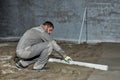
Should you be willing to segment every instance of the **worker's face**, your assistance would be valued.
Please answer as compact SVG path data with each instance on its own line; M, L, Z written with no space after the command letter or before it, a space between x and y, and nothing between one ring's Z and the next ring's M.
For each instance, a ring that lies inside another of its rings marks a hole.
M53 28L47 25L45 25L45 29L48 34L51 34L53 30Z

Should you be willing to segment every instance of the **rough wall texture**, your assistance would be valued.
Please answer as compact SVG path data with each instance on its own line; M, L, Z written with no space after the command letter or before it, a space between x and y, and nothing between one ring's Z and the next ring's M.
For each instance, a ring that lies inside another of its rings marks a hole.
M84 42L84 41L91 42L120 42L120 15L120 0L0 0L0 38L3 38L10 39L9 37L13 37L11 39L13 39L16 37L21 37L26 30L32 27L37 26L43 23L44 21L49 20L53 22L55 26L55 29L52 35L53 35L54 38L62 40L74 41L78 41L80 36L81 22L82 24L83 15L85 7L87 8L86 18L85 20L84 27L82 32L81 41Z
M120 0L86 0L87 14L87 26L88 30L87 28L89 34L88 35L88 43L89 41L92 42L90 41L95 42L99 42L97 41L104 42L120 42Z
M84 1L80 0L60 0L1 0L1 4L0 17L0 27L1 25L0 33L0 37L3 38L8 37L8 39L10 39L9 37L21 37L22 34L28 29L32 27L38 26L39 25L43 23L44 21L49 20L53 22L55 26L55 29L53 33L53 37L57 39L66 40L68 40L77 41L79 37L80 30L82 19L83 12L84 8Z
M25 31L27 29L34 25L34 18L31 18L35 16L32 15L32 11L30 11L30 10L27 4L26 4L21 0L0 0L0 37L17 37L22 35Z

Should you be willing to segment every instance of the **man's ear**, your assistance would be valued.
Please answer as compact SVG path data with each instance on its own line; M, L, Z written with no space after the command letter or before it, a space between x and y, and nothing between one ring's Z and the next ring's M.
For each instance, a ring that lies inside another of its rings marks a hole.
M44 26L45 30L49 27L47 25Z

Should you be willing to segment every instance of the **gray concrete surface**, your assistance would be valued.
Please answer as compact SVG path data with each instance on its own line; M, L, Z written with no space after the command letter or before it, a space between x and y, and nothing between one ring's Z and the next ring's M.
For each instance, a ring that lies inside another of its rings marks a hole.
M96 70L92 73L88 79L89 80L120 80L120 44L114 44L110 43L112 44L104 44L103 49L103 53L102 58L97 62L100 64L105 64L109 66L109 67L108 71L104 71Z
M88 9L87 10L87 25L88 29L87 30L89 34L88 35L88 41L91 42L91 41L94 42L92 41L108 42L120 42L120 26L119 28L120 24L119 25L120 21L120 18L119 13L120 15L120 8L119 10L120 4L120 0L86 0L86 5Z
M85 1L81 0L68 0L70 1L64 0L28 0L1 0L0 3L1 8L0 9L0 38L8 39L6 38L7 37L18 37L22 36L22 35L27 29L41 25L43 22L48 20L53 22L55 26L55 29L52 34L55 39L64 40L73 41L77 41L79 37L80 29L81 26L84 9L84 7ZM8 38L9 39L11 38Z

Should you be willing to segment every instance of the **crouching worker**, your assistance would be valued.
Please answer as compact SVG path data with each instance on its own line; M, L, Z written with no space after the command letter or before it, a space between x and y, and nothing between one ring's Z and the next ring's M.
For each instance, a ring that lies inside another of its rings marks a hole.
M25 68L29 66L30 64L34 63L33 68L35 70L42 70L45 66L48 61L48 58L51 53L53 49L57 51L59 54L60 55L62 56L65 61L69 63L72 59L68 56L66 54L56 42L56 41L53 40L50 35L52 32L54 28L54 25L51 23L53 22L47 21L41 25L37 27L35 27L26 31L19 41L17 47L16 51L16 55L19 59L20 60L16 62L16 66L19 68Z

